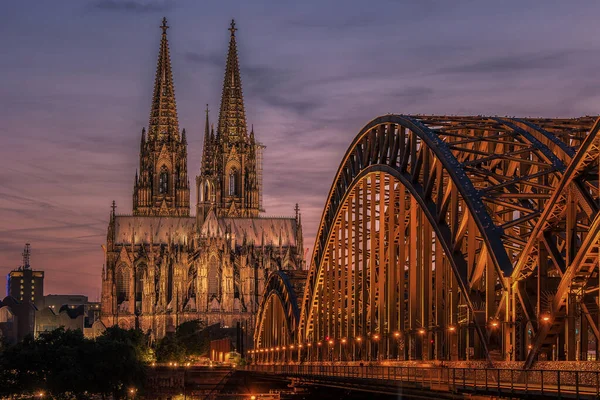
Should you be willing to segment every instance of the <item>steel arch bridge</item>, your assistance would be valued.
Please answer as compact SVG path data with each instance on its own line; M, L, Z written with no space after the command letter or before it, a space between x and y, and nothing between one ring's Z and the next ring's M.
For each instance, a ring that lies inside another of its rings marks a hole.
M404 359L486 359L525 360L528 367L540 356L547 359L587 359L590 339L599 348L598 275L598 241L600 233L598 167L600 123L589 117L574 119L518 119L476 116L472 117L385 115L372 120L357 135L342 160L328 196L317 234L299 317L296 349L287 356L296 360L329 361ZM260 342L254 352L260 354Z

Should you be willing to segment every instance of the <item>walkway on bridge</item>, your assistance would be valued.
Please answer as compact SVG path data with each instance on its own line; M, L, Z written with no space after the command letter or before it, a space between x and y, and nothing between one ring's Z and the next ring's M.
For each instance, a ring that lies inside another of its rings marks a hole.
M296 385L318 385L336 387L390 394L417 389L430 392L465 394L475 394L506 397L529 398L546 398L551 397L585 399L596 399L600 390L600 371L536 370L497 369L477 368L458 368L432 365L419 367L372 365L314 365L254 365L246 367L247 371L283 376L295 380Z

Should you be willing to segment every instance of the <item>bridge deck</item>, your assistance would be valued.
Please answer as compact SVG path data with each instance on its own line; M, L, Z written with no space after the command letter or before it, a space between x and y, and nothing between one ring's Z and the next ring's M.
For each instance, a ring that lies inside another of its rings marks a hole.
M345 385L353 387L359 390L392 392L407 388L420 389L435 392L473 393L502 396L535 398L558 397L584 399L596 399L600 390L600 373L596 371L533 370L460 368L446 367L358 366L340 365L254 365L246 367L248 371L279 375L297 379L302 383L328 386Z

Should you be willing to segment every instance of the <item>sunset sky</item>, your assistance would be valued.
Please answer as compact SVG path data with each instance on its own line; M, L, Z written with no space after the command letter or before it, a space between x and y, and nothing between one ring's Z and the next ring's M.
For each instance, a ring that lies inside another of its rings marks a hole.
M311 247L330 184L346 148L364 124L385 113L464 114L564 117L600 114L600 25L596 21L600 8L597 1L257 1L75 0L70 1L2 1L0 31L0 272L3 276L20 265L24 242L32 244L32 267L46 271L45 294L85 294L95 301L100 292L104 244L111 200L116 200L118 213L130 213L141 128L147 126L163 16L168 17L168 30L180 125L188 134L188 169L193 187L200 165L205 103L209 103L211 121L217 121L231 19L236 18L238 46L248 125L253 124L258 139L266 145L264 169L264 203L268 215L292 215L295 202L301 205L306 245Z

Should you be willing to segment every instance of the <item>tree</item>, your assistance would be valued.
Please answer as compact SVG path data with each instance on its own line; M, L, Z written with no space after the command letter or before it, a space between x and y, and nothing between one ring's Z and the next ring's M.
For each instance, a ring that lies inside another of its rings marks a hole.
M186 357L186 348L180 341L176 335L167 335L160 340L156 348L156 355L157 361L162 362L184 362Z

